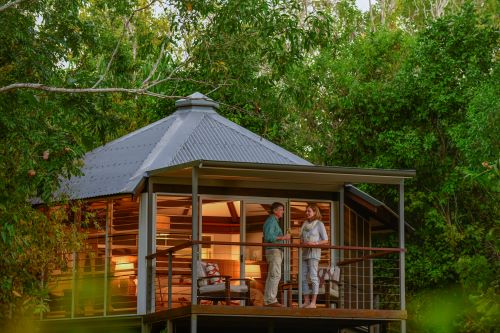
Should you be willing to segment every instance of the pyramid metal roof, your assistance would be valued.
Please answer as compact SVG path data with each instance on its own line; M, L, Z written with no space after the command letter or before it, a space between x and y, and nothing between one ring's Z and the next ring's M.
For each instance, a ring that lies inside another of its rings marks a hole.
M186 98L176 101L176 112L169 116L88 152L84 157L83 176L73 177L63 183L62 191L72 199L80 199L130 193L134 193L148 171L155 170L198 160L297 165L312 165L312 164L280 147L219 115L216 111L219 104L200 93L194 93Z

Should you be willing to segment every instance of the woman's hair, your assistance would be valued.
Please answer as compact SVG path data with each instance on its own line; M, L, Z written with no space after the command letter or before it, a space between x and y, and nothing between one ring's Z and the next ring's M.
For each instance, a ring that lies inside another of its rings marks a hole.
M306 208L311 208L313 210L314 214L313 218L312 216L312 221L317 220L321 220L322 218L322 216L319 207L315 204L314 203L310 203Z
M279 208L277 207L283 207L284 209L284 205L282 203L278 202L273 202L270 209L270 214L273 214L275 209Z

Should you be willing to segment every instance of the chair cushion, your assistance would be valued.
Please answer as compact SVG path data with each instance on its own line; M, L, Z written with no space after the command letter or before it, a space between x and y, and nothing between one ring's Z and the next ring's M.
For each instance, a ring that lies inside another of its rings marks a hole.
M333 267L319 267L318 270L319 284L320 288L324 288L325 279L326 280L334 281L338 282L340 277L340 269L337 265Z
M208 279L208 283L209 285L221 283L223 282L219 269L218 264L214 263L206 263L205 270L207 278L208 277L213 277L212 279Z
M331 297L338 298L339 296L339 287L337 283L331 283L329 293ZM324 284L323 286L319 288L318 294L325 294L325 289Z
M223 283L216 283L218 284L213 284L200 287L199 290L200 294L210 293L217 292L221 292L225 290L225 284ZM248 292L248 288L247 285L231 285L230 287L230 291L233 292L241 293Z
M205 268L207 264L206 263L202 261L198 261L197 268L197 275L199 278L204 277L206 277L206 270ZM204 279L199 281L199 285L201 286L205 286L208 284L207 279Z

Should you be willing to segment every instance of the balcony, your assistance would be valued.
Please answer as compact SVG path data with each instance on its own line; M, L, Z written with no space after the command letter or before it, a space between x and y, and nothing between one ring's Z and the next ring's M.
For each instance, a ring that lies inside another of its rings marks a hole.
M373 327L406 319L406 311L401 310L401 289L399 267L401 248L378 248L354 246L314 246L323 250L319 266L325 268L339 267L340 272L333 284L337 293L319 294L317 307L313 309L299 307L303 300L302 279L301 248L310 247L297 244L283 244L284 261L282 277L278 294L279 301L286 306L280 307L263 307L263 297L267 268L265 258L248 256L252 253L261 252L263 248L272 244L257 243L202 241L190 241L153 254L147 257L154 272L154 293L154 308L146 317L146 321L153 323L166 320L169 325L187 329L194 322L200 330L215 329L218 323L231 326L235 329L239 327L252 327L256 330L267 328L271 325L279 325L293 329L294 323L314 328L320 333L324 327L324 320L328 320L328 332L333 327L343 328L350 327ZM207 278L218 291L206 297L200 291L201 285L199 261L218 267L219 275L227 277L221 280ZM246 286L250 288L246 294Z

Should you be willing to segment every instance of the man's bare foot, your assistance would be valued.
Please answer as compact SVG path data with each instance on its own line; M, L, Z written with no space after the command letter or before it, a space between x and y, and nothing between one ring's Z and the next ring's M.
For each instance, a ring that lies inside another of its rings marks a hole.
M304 307L307 308L316 308L316 304L311 303L306 306Z

